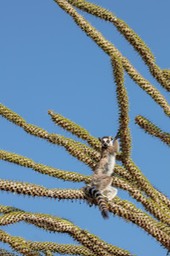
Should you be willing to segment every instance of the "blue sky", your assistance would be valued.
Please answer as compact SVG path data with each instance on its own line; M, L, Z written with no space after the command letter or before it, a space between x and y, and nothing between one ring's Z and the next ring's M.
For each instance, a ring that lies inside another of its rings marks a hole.
M51 132L71 136L52 123L47 113L51 109L71 119L84 127L94 136L115 135L118 125L118 118L115 91L110 61L107 55L100 49L73 23L72 19L59 8L53 1L42 0L32 1L0 1L0 65L1 103L18 113L30 123L37 125ZM161 256L166 255L166 251L151 237L131 223L127 223L118 217L112 217L107 221L103 220L97 208L90 208L84 203L59 202L48 199L34 199L3 192L1 192L0 203L6 205L12 205L28 211L47 213L69 219L82 228L86 229L110 243L128 250L137 255L144 256L148 255ZM169 148L157 139L150 137L134 124L134 117L139 114L145 116L165 131L169 132L169 118L165 116L161 108L126 75L125 82L130 102L130 125L132 134L133 146L132 155L135 162L154 186L170 197L170 191L169 182L170 178L169 169ZM102 1L96 0L95 3L100 4L114 13L120 18L127 22L149 46L154 54L158 65L162 68L170 68L169 57L170 34L169 30L170 18L169 14L170 1L161 1L148 0L139 1L113 1L108 0ZM91 174L91 170L86 166L67 154L64 149L55 146L27 134L20 128L15 126L4 119L0 118L1 134L0 132L1 149L26 156L38 162L65 170L75 171L85 174ZM150 75L139 56L118 33L112 25L86 14L83 15L128 58L141 74L156 86L169 102L169 95ZM32 170L17 166L1 161L0 175L2 179L6 179L29 182L52 188L78 188L84 185L66 182L36 173ZM23 223L20 223L2 228L11 234L21 236L28 240L51 241L62 243L73 243L72 239L65 235L52 234ZM129 199L128 193L119 190L118 195L123 199ZM8 246L0 243L0 248L8 248Z

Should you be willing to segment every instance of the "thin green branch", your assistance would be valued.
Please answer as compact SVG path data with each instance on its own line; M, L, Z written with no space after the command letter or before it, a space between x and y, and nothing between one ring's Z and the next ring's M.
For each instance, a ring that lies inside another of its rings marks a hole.
M164 132L157 126L150 121L146 118L142 116L138 115L139 116L136 116L135 120L136 124L137 124L148 133L151 135L156 137L160 139L169 146L170 146L170 133Z
M156 218L162 222L168 225L170 225L170 213L169 209L165 206L164 207L160 204L155 202L151 199L144 196L140 190L136 187L132 185L126 181L120 178L114 177L113 176L113 180L112 185L127 191L129 192L131 196L143 205L147 211L148 211Z
M122 207L129 212L135 213L142 218L141 219L141 220L147 218L149 218L150 223L152 223L152 225L156 226L156 227L164 232L168 235L170 235L170 226L161 222L159 222L155 220L148 214L144 212L140 209L135 206L134 204L129 201L125 200L121 200L121 199L117 197L114 199L114 203L121 207Z
M8 251L4 249L0 249L0 255L5 256L18 256L16 254L8 252Z
M90 250L94 252L96 255L101 256L101 255L106 256L110 256L111 251L116 256L130 256L130 253L115 246L109 245L111 244L106 243L97 237L82 229L76 226L72 223L69 221L59 218L45 214L31 213L24 212L22 211L20 212L16 211L18 212L13 212L0 216L0 225L6 225L11 224L22 221L29 223L46 230L63 233L67 233L80 243Z
M57 113L52 112L54 111L49 110L48 113L50 115L53 122L61 127L66 130L70 132L80 138L88 142L89 145L96 150L99 151L101 147L101 145L98 139L90 135L88 131L79 125L67 118ZM89 154L92 154L92 157L94 153L97 153L97 152L91 150L93 149L89 148L93 153L90 153L89 151Z
M75 157L80 161L81 161L87 165L91 168L93 169L94 168L96 164L94 160L90 157L89 156L89 155L84 152L84 148L86 148L81 146L78 144L80 143L73 140L66 138L63 136L55 134L49 134L48 137L48 142L61 146L65 147L65 148L70 154L71 155Z
M100 241L95 237L86 231L82 231L79 227L74 226L71 232L71 228L72 227L65 226L65 225L61 227L61 223L60 222L60 227L58 230L58 224L56 227L56 223L52 222L50 220L43 217L42 216L43 220L40 220L41 216L40 214L35 222L33 217L33 219L32 220L32 216L33 215L29 216L29 224L31 220L31 223L36 225L40 227L43 227L52 231L53 230L59 232L66 232L68 231L76 240L80 242L85 246L92 250L93 250L94 246L94 245L99 246L98 250L94 252L98 255L106 255L108 254L104 254L103 249L108 251L114 253L113 248ZM120 207L115 204L113 202L111 206L110 204L110 210L115 214L138 225L154 237L163 245L168 249L170 249L170 239L168 235L157 227L155 224L156 222L146 215L145 219L143 214L142 218L137 214L126 210L121 207ZM84 238L84 234L92 243L92 249L91 247L87 240L85 242ZM116 251L115 250L115 255L117 255ZM119 253L118 255L123 255ZM82 240L83 237L83 242Z
M91 3L84 0L67 0L69 3L78 8L88 13L105 20L110 22L114 24L117 29L124 37L133 47L139 54L142 58L146 65L148 66L151 73L155 78L166 90L170 91L170 79L167 79L166 72L165 72L158 67L155 62L155 59L151 51L140 37L122 20L118 18L111 12L101 7Z
M116 165L114 169L114 177L123 178L123 180L124 180L132 186L137 188L138 190L142 192L144 191L146 195L146 192L143 186L144 182L143 180L140 184L138 180L139 179L140 173L139 174L136 172L141 172L137 167L137 170L135 165L134 173L132 175L132 171L130 174L129 170L128 170L121 166L117 165ZM169 208L166 207L169 207L169 199L162 193L155 188L154 189L150 183L150 185L156 192L160 194L160 199L161 197L162 202L164 202L164 204L161 203L161 206L164 210L169 211ZM139 176L138 177L138 178L135 177ZM145 178L144 175L143 177ZM133 175L134 174L136 175Z
M0 241L4 243L8 243L11 247L11 248L20 253L23 255L30 256L40 256L40 253L37 252L33 250L32 249L27 242L27 241L20 237L12 236L7 233L4 231L0 230ZM1 255L3 255L2 253Z
M33 170L45 175L48 175L57 178L62 179L66 181L81 182L88 182L88 176L83 175L75 172L66 171L55 168L41 164L34 162L32 159L16 154L2 150L0 150L0 159L5 161L9 162L25 167L33 169Z
M50 251L48 250L44 252L45 254L45 256L53 256L53 253Z
M0 180L0 190L24 195L33 196L54 198L61 199L74 200L79 199L85 200L86 198L83 191L82 190L66 189L48 189L42 186L39 186L34 184L22 182L17 182L6 180ZM128 191L135 199L143 204L147 210L160 220L165 223L170 224L170 217L166 211L152 201L148 199L145 198L139 190L129 184L125 181L119 178L115 177L113 177L113 185L120 188Z
M95 254L88 249L83 246L78 245L64 244L59 244L51 242L29 242L30 247L35 250L42 251L48 251L48 250L55 253L65 254L74 255L93 256L96 256L96 254Z
M59 6L73 18L75 22L95 43L107 54L111 57L113 54L117 54L121 60L124 68L132 79L147 93L152 97L152 99L162 107L166 115L170 116L170 107L169 105L165 99L156 88L152 85L138 73L135 69L126 58L122 56L122 55L115 46L104 38L100 32L99 32L88 22L79 14L76 11L66 0L54 0Z
M136 182L132 175L123 167L119 165L116 164L114 170L114 176L116 176L121 177L127 181L131 182L132 185L133 183L136 184Z
M170 70L169 69L166 69L162 70L162 72L165 78L169 81L170 81Z
M166 247L164 248L170 249L170 239L169 235L162 230L157 226L155 221L150 218L149 216L142 214L141 216L137 213L130 211L128 211L121 206L118 206L116 203L112 202L109 206L110 211L114 213L113 214L117 215L127 220L128 220L137 225L143 229L149 234L151 235L164 246Z
M129 110L128 101L129 103L127 92L124 85L124 72L122 63L119 57L115 54L111 57L111 63L113 68L114 80L115 80L117 97L119 112L119 135L121 144L122 156L125 159L129 157L131 152L131 136L129 126Z
M12 212L4 215L0 217L0 225L6 225L15 223L19 221L25 221L33 224L44 229L57 232L68 233L72 236L83 245L92 250L98 255L108 255L108 253L104 254L100 254L101 252L101 248L108 251L113 253L114 246L110 246L92 235L86 231L82 230L69 221L64 220L44 214L37 214L22 212ZM124 208L116 203L113 202L109 204L110 211L126 220L130 221L134 223L143 229L148 233L154 237L163 245L168 249L170 249L170 239L168 234L164 231L158 227L159 222L157 222L149 216L143 212L139 214L140 211L136 207L136 211L130 211ZM101 247L94 251L94 245ZM124 254L117 254L120 255L129 255L128 253ZM117 255L116 252L115 250L115 255ZM135 206L132 207L135 208Z
M144 60L146 64L151 62L155 62L155 58L154 58L153 54L149 48L139 36L123 21L114 15L113 13L102 7L91 3L84 0L67 0L68 2L74 6L95 16L110 22L114 24L117 29L127 40L141 56L143 60Z
M95 155L93 150L93 160L92 158L89 154L90 148L92 151L92 149L81 143L57 134L51 134L41 128L34 125L29 124L20 116L5 106L1 104L0 105L0 115L7 119L8 120L21 127L28 133L34 136L44 139L49 142L57 145L62 146L69 152L69 154L75 157L79 160L86 164L92 169L94 169L96 165L96 161L100 160L99 159L99 153L98 155L97 151ZM120 160L122 156L117 156L117 159ZM60 172L62 170L56 169ZM59 172L59 175L63 173ZM42 169L42 164L41 167Z
M86 200L85 194L84 194L83 190L67 189L48 189L42 186L39 186L34 184L22 182L17 182L6 180L0 180L0 190L24 195L41 197L46 197L58 199L75 200L77 199ZM132 186L125 181L119 178L115 177L113 177L113 186L115 186L125 190L129 192L133 198L142 203L147 210L164 223L170 225L170 212L168 215L168 211L165 207L163 208L162 209L161 205L158 205L153 201L144 197L140 191L136 188Z
M72 141L74 140L69 139L69 144L71 141L72 147L79 147L79 152L83 152L84 153L89 157L91 157L87 159L87 165L89 162L89 166L93 169L95 168L96 162L100 161L101 144L98 139L90 135L87 130L86 130L78 125L72 121L68 119L63 116L53 112L54 111L49 111L49 115L50 114L53 121L55 123L64 129L81 138L87 141L91 147L89 147L84 144L78 142ZM117 160L121 160L121 154L117 156ZM55 142L55 136L54 138L54 144ZM67 147L69 146L67 142Z
M13 212L20 211L21 211L21 209L14 207L7 206L1 205L0 206L0 213L5 213L3 214L9 213L15 211Z
M140 170L131 159L129 159L124 162L124 167L127 169L137 182L137 183L146 194L150 197L156 202L159 204L162 204L163 208L166 205L169 209L170 207L170 200L164 195L160 192L155 189L150 183L147 179L142 173Z
M46 197L60 199L81 199L85 200L84 192L82 190L74 189L48 189L42 186L37 185L35 184L22 182L5 180L0 179L0 190L14 193L31 196L36 197Z
M37 242L27 241L20 237L12 236L5 232L0 230L0 241L6 243L8 243L12 248L13 249L23 254L24 255L30 256L41 255L37 253L40 251L41 251L45 253L47 252L51 252L63 254L77 255L88 256L96 256L95 254L88 249L83 246L78 245L64 244L60 244L49 242ZM16 254L9 253L5 250L0 249L0 255L5 256L16 256ZM26 245L28 249L29 247L32 254L27 255L29 254L27 252L23 253L23 246L25 250ZM16 246L17 243L21 243L22 252L21 249Z
M57 145L62 146L73 156L77 158L77 159L90 166L90 168L94 168L96 163L85 153L85 145L81 144L81 143L57 134L51 134L49 133L45 130L41 128L31 124L26 123L26 121L21 117L17 114L8 108L0 104L0 115L7 119L8 120L21 127L28 133L37 137L44 139L49 142Z

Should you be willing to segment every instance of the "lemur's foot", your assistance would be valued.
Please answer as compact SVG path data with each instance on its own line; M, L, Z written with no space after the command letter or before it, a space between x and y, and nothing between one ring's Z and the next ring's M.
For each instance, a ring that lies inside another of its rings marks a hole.
M107 197L109 201L113 199L117 194L117 192L118 192L116 188L112 187L111 187L107 194Z

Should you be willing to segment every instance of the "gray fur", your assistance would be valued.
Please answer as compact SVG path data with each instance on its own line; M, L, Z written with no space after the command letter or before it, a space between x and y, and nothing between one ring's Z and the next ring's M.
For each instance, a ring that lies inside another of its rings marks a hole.
M114 170L116 160L116 156L119 151L119 144L117 139L114 140L111 136L105 136L101 138L99 138L102 147L101 151L101 155L100 159L95 168L94 173L92 176L92 180L90 184L88 184L88 187L97 189L95 190L100 192L100 200L97 200L98 203L102 202L100 206L99 207L101 211L105 212L106 210L106 205L105 207L102 200L101 202L101 196L103 196L103 199L107 200L111 200L115 197L117 193L117 189L111 186L113 178L111 176ZM97 192L90 197L94 197L95 194L97 195Z

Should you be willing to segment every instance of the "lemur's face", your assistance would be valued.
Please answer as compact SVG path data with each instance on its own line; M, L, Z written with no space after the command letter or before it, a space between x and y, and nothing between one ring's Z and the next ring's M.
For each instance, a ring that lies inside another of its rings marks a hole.
M99 139L102 145L102 148L106 148L110 146L113 146L114 140L111 136L105 136L101 138L99 138Z

